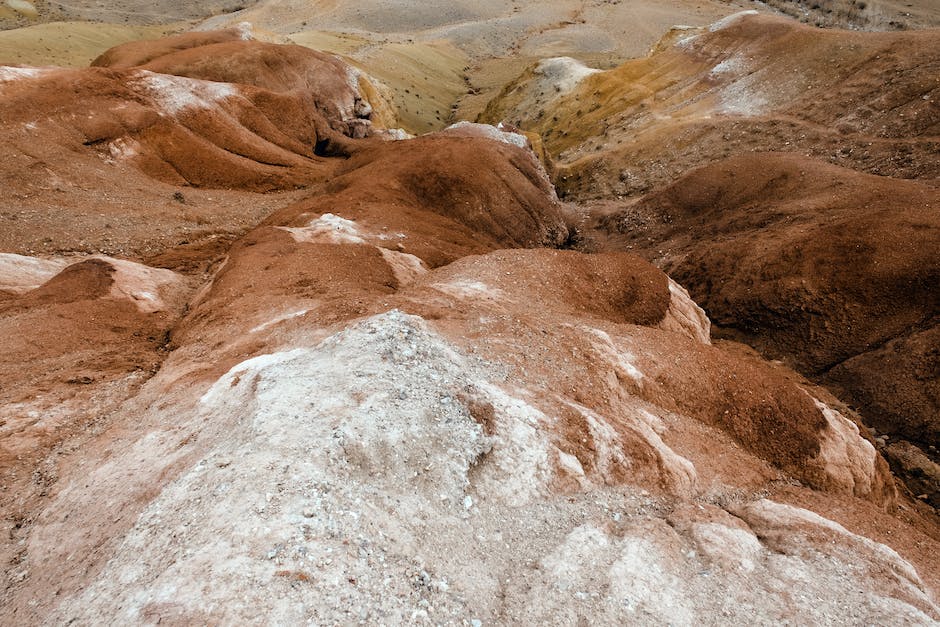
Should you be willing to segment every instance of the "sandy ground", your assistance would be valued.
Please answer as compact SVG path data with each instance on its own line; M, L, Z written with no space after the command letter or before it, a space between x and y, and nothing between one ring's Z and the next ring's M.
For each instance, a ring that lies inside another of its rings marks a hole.
M10 30L0 31L0 64L19 64L41 66L52 65L56 66L79 67L87 65L96 57L110 47L130 41L155 38L178 31L186 27L182 24L147 26L78 22L51 22Z

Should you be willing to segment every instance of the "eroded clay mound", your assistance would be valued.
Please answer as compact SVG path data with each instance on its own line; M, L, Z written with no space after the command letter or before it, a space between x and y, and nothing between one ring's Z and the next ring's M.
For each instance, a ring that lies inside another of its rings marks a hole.
M118 45L106 51L93 60L91 65L97 67L128 68L142 65L160 57L184 50L220 43L249 40L251 36L250 25L221 30L184 33L155 40L139 40Z
M371 120L373 108L365 93L377 96L375 90L368 87L368 79L359 71L337 57L299 46L237 40L197 46L154 57L138 67L149 71L223 83L232 83L257 87L275 93L289 95L313 107L337 131L347 136L364 137L372 133ZM376 101L377 107L385 104Z
M93 257L82 260L53 259L47 260L0 253L5 280L19 283L17 291L0 302L0 315L7 339L3 378L9 392L32 385L30 396L55 382L78 380L90 382L113 373L122 374L132 370L152 370L161 358L155 354L165 344L167 331L177 320L185 304L188 288L182 277L170 271L105 257ZM42 264L50 270L62 269L45 280L49 273L38 275L30 272ZM48 364L41 372L21 367L26 362ZM29 286L30 278L38 284Z
M916 569L895 552L810 511L760 498L723 509L709 504L680 504L631 489L604 490L604 476L617 464L637 465L638 475L675 472L684 492L694 486L695 468L662 441L673 431L650 410L635 408L620 419L639 423L629 429L581 406L593 444L579 455L600 465L592 468L553 445L559 431L554 413L544 413L521 379L501 376L499 360L471 358L419 317L392 311L362 320L310 347L263 355L239 364L213 384L180 416L190 424L208 425L193 442L182 444L163 428L88 478L118 492L117 475L132 467L135 484L156 473L149 465L175 468L150 503L125 527L108 563L74 597L67 587L51 615L56 621L106 615L124 621L280 620L416 622L478 620L535 623L557 617L601 616L612 623L638 614L653 620L685 621L706 612L740 624L754 616L821 618L849 601L857 619L927 622L938 614ZM53 531L69 533L62 517L67 506L82 519L81 494L72 492L47 511L35 539ZM551 479L560 472L571 478L559 497ZM655 444L654 460L645 460L642 449ZM852 572L851 596L839 584ZM725 586L734 591L734 603L725 602ZM54 558L37 545L37 558Z
M0 476L5 489L0 494L0 509L5 512L1 529L12 541L0 546L0 557L4 564L17 564L19 530L30 521L42 498L57 479L56 451L80 445L158 369L163 359L169 331L181 316L191 290L187 281L173 272L106 257L44 259L0 253L0 332L4 339L0 375Z
M475 287L481 298L489 296L505 298L523 310L535 303L543 303L553 312L585 317L594 317L613 322L649 326L660 325L672 312L674 298L669 279L663 272L633 254L585 255L571 251L535 250L531 251L499 251L491 254L464 258L435 273L433 285L456 296L472 296ZM704 329L690 325L688 335L708 334L707 321Z
M820 489L845 492L881 503L891 502L893 492L884 462L877 460L872 445L858 438L858 428L806 391L757 361L733 357L707 344L707 324L671 325L674 310L685 308L688 296L672 288L666 275L632 255L588 256L570 252L508 251L467 258L419 278L405 295L409 307L429 318L452 318L444 311L459 311L464 330L449 329L457 337L470 338L468 345L516 366L515 376L527 382L541 412L554 417L560 449L583 461L585 472L602 472L605 482L639 482L681 492L696 484L665 460L646 470L634 457L649 457L635 438L645 430L627 417L644 403L655 416L661 410L718 428L759 457ZM593 459L597 443L593 420L608 420L624 448L636 447L625 464ZM519 341L537 342L542 346L531 354L519 353Z
M932 179L937 176L938 99L940 58L937 31L865 34L813 29L784 18L743 13L718 22L708 29L675 31L646 58L632 61L610 71L599 72L570 59L545 59L521 77L490 104L481 119L493 123L504 121L540 134L557 168L555 175L560 194L579 199L640 193L676 178L687 170L734 154L765 150L790 151L813 155L861 171L904 178Z
M558 246L567 242L569 230L548 177L530 151L507 142L485 138L430 135L407 141L376 143L362 148L337 171L337 176L325 186L325 193L301 202L273 215L268 223L300 228L324 213L333 213L361 224L386 239L388 246L417 256L434 268L468 254L509 247ZM408 241L402 241L398 233L409 233Z
M885 504L893 497L883 464L846 418L827 414L811 395L760 364L741 362L708 345L709 322L684 291L653 266L631 255L583 255L575 252L517 251L467 257L433 272L411 242L424 232L417 222L394 233L334 214L323 214L298 227L275 225L277 214L236 245L206 293L173 335L173 344L213 346L207 339L225 329L226 345L213 347L218 356L210 372L256 353L268 337L285 343L284 331L316 319L321 326L343 324L359 316L382 311L405 298L406 308L431 319L450 319L456 311L465 325L477 315L491 323L473 331L480 342L490 343L489 337L526 337L536 328L544 331L532 339L549 343L550 350L543 349L519 365L550 390L566 390L576 404L619 416L615 401L623 385L639 398L724 430L756 455L821 489L844 491ZM565 399L548 403L565 417L569 444L576 451L587 424ZM832 440L840 442L854 429L852 453L833 465L824 433L834 429ZM629 325L630 357L623 357L609 324ZM576 376L565 363L571 350L598 361ZM654 467L648 476L648 483L670 485L677 479L662 479ZM610 480L624 480L626 470L610 470ZM579 380L592 380L592 391L579 390ZM497 341L487 352L498 356L502 349ZM633 327L655 327L653 333ZM263 311L279 312L264 319ZM592 318L598 326L584 325Z
M940 264L934 252L940 238L939 195L935 188L917 183L863 175L806 158L782 154L760 154L733 158L691 172L675 183L601 219L604 228L635 248L663 261L663 267L685 285L717 324L739 330L744 338L778 358L785 356L809 372L819 372L931 321L940 311L940 297L936 289L940 275Z
M5 145L9 151L37 153L47 167L61 172L64 179L75 166L75 153L129 162L148 175L170 184L266 191L297 187L322 179L330 168L320 156L330 144L334 154L342 149L342 135L362 137L372 132L369 117L371 106L359 91L359 73L337 59L302 48L245 41L235 41L186 49L151 60L152 68L66 70L51 68L0 67L0 107ZM24 178L23 172L7 172ZM163 50L159 40L153 45Z
M252 311L253 320L270 308L269 300L285 300L285 314L314 315L328 325L376 311L397 288L407 286L427 271L469 255L515 246L558 246L567 238L567 227L547 177L529 151L493 139L432 136L405 141L372 144L359 150L343 167L342 171L317 195L278 211L233 246L212 285L194 307L194 314L174 333L174 341L185 344L188 338L203 334L205 325L230 324ZM617 294L622 301L662 298L670 293L664 276L649 267L655 278ZM669 300L649 306L647 315L660 320ZM643 290L653 282L661 294L647 297ZM250 334L233 353L252 349ZM250 328L267 324L263 317ZM628 278L608 277L623 284Z
M940 241L939 195L936 188L913 182L865 175L801 157L779 154L762 154L729 159L691 172L675 183L599 220L612 247L642 251L685 284L711 317L729 333L832 384L879 430L929 446L937 446L936 344L934 340L940 308L940 263L934 254Z

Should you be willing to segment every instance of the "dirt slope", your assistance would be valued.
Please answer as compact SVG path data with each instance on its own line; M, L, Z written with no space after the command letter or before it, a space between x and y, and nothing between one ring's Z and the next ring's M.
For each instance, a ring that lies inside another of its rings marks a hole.
M537 624L580 621L751 624L757 619L927 624L938 619L937 522L897 490L887 464L834 397L785 368L711 338L709 320L681 286L639 256L552 249L570 242L569 218L524 135L470 124L407 141L345 138L332 127L343 122L345 93L302 111L308 124L324 121L339 149L296 157L320 169L303 180L303 197L280 207L229 245L223 240L192 267L184 246L154 256L181 272L98 256L0 256L0 323L16 336L17 361L4 371L2 405L4 560L3 624L78 622L364 622ZM165 100L132 87L142 75L172 82L186 103L222 86L238 92L188 115L156 116L203 138L262 113L274 132L293 137L302 121L263 108L348 75L343 67L288 47L217 42L147 60L159 73L136 69L53 70L3 83L0 100L24 99L34 79L81 90L105 85L108 117L132 107L166 107ZM272 71L265 74L234 79L225 61L238 51ZM125 170L94 170L114 190L146 172L133 160ZM208 151L200 158L206 171L230 172L230 151ZM257 199L255 178L228 179L230 198ZM49 119L78 138L86 119L67 111ZM94 147L75 140L73 163ZM141 134L141 152L162 144ZM73 240L86 236L75 220ZM141 238L151 226L138 219Z
M886 438L901 437L920 446L927 455L915 464L899 453L892 462L908 466L918 495L940 503L940 467L936 467L936 371L931 332L937 317L937 186L940 132L938 31L871 33L815 29L784 19L747 12L721 20L706 29L676 28L646 57L603 72L568 58L546 59L528 70L491 102L480 119L508 122L538 136L563 200L585 201L586 224L601 225L597 245L604 249L639 251L686 285L725 332L829 385Z
M760 151L782 151L814 156L842 166L879 175L930 180L938 177L936 154L940 148L940 112L936 103L940 95L940 31L932 30L899 33L864 33L814 29L782 18L742 13L703 30L676 30L648 57L600 73L568 59L546 60L523 75L488 106L480 121L495 123L502 120L539 134L553 160L559 192L572 200L641 193L673 180L689 169L729 156Z
M17 64L39 66L52 65L70 67L85 67L96 57L109 48L126 42L163 36L177 29L179 25L145 27L114 24L100 24L84 22L53 22L0 31L0 64Z
M881 433L915 442L926 450L937 451L940 408L935 336L940 315L940 268L934 253L940 240L940 191L922 183L866 175L796 155L765 153L735 157L692 171L671 185L597 218L604 247L640 251L685 285L726 334L759 348L767 356L780 359L834 387L840 397L857 407L866 421ZM933 486L925 491L934 502L939 496Z
M271 44L242 40L242 30L213 35L220 61L212 63L199 47L177 50L197 42L182 35L155 46L151 41L118 48L98 62L106 65L123 55L123 66L139 61L128 56L142 52L152 68L139 67L67 69L6 66L0 69L0 140L8 157L0 175L9 200L0 212L0 242L5 250L22 254L74 251L150 259L175 246L215 246L218 238L244 229L286 199L257 196L247 202L223 188L264 191L296 189L327 177L334 166L330 160L316 153L341 152L345 136L369 135L373 116L379 126L388 107L363 74L333 57L296 46L279 48ZM143 233L137 223L141 206L146 206L150 229Z

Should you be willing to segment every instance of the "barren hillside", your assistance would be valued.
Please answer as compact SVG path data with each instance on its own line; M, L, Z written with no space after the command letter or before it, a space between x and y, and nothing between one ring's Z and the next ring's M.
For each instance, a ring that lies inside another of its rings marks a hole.
M674 29L649 56L628 62L608 71L600 71L568 58L546 59L526 71L487 106L479 121L504 121L539 135L552 161L560 191L574 199L635 195L672 180L688 170L732 155L768 151L781 151L815 156L845 167L885 176L933 181L938 177L936 153L940 150L940 76L940 30L899 33L863 33L817 29L745 11L704 29Z
M45 24L9 31L10 50L26 56L32 35L71 32L91 38L69 58L66 44L28 54L62 56L62 65L0 58L0 178L6 192L0 211L0 624L408 624L433 625L652 624L934 624L940 621L940 471L937 440L940 291L938 192L938 31L874 33L816 29L779 16L737 15L724 3L533 2L365 3L263 1L244 6L109 5L106 23L123 11L166 11L166 21L136 16L126 26ZM67 18L93 18L101 3L75 4ZM40 21L54 5L36 3Z

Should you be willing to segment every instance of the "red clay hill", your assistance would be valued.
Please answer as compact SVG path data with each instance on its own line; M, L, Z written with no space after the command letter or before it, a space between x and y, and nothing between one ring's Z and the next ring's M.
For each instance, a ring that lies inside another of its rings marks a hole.
M588 68L571 59L549 59L528 70L491 103L481 118L493 122L504 120L538 136L562 198L582 202L587 242L576 231L572 239L586 250L631 250L651 260L683 284L720 328L720 335L747 342L768 358L779 359L830 388L858 412L886 446L899 437L918 448L884 449L923 499L940 504L940 468L937 464L940 365L936 337L940 300L936 252L940 247L937 174L940 166L940 31L867 33L815 29L787 19L744 12L702 29L675 28L648 55L605 72Z
M137 203L111 203L136 251L125 258L78 252L88 214L64 221L53 254L32 254L9 233L0 260L0 322L16 353L1 373L3 624L310 622L497 624L689 622L704 616L734 625L766 620L926 623L939 620L938 523L929 508L906 495L869 438L831 393L731 342L712 343L709 319L680 284L635 254L575 252L571 209L562 205L524 136L481 124L398 142L368 136L367 114L346 67L320 54L211 34L134 46L103 55L105 67L74 70L3 68L0 98L4 141L43 165L19 157L4 164L9 181L38 171L75 181L87 174L108 194L131 193ZM210 247L166 240L173 214L147 200L173 194L181 216L197 201L209 215L202 228L224 234ZM210 208L220 198L226 215L244 206L243 229L224 230ZM87 196L64 185L38 194L78 206Z
M936 340L940 311L940 264L935 254L940 241L940 193L932 185L863 174L796 155L768 153L733 158L692 171L673 184L597 219L610 248L641 251L686 286L728 337L739 339L833 387L842 398L857 407L867 423L887 435L915 442L925 451L937 449L940 424L940 365ZM935 501L937 487L929 482L923 488Z

